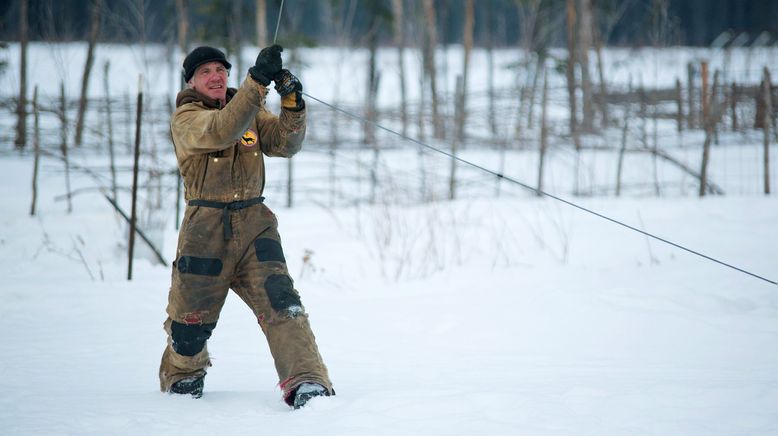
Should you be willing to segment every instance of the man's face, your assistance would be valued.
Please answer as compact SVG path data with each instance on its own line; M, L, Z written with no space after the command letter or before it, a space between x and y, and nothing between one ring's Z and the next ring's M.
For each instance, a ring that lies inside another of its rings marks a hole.
M189 83L192 88L204 95L215 100L220 100L223 104L226 99L228 69L220 62L214 61L199 65Z

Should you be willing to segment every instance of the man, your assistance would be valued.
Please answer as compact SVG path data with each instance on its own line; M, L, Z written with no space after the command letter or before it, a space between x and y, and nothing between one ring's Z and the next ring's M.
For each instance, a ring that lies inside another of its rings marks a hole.
M197 47L184 59L183 68L187 88L179 93L171 120L171 132L179 169L184 181L187 206L180 230L164 327L168 334L168 344L163 354L159 372L162 391L199 398L202 394L207 367L211 366L206 344L214 329L230 288L252 309L266 337L274 360L285 402L296 409L314 397L335 394L321 358L303 306L287 270L275 216L263 202L262 194L265 180L263 155L289 158L299 151L305 134L305 104L300 81L282 66L281 47L276 45L262 50L239 89L227 88L227 78L231 65L220 50L210 47ZM265 99L271 80L281 97L281 110L278 117L265 108Z

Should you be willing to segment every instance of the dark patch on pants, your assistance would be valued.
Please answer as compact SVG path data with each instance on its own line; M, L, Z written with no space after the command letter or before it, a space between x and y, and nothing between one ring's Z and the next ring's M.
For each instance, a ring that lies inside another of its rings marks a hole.
M254 243L257 258L261 262L265 262L272 261L285 263L285 259L282 247L279 241L268 238L258 238Z
M182 324L172 320L171 327L172 347L175 352L181 355L188 356L193 356L200 352L204 347L206 342L210 337L217 323L193 325Z
M265 282L265 288L272 308L279 312L294 306L301 306L301 302L299 296L294 292L292 280L286 275L279 274L269 275Z
M212 276L219 276L223 268L223 264L221 260L217 258L206 258L191 256L181 256L177 262L177 267L180 273L188 273L197 275Z

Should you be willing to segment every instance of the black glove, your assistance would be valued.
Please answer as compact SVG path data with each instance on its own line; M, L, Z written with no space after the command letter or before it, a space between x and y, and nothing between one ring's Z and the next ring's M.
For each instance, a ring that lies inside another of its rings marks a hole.
M276 44L269 47L263 48L260 52L256 60L255 65L249 68L249 73L253 79L264 86L268 86L273 78L282 70L282 64L281 53L283 49L280 45Z
M275 85L275 89L281 97L282 107L292 110L301 110L304 106L304 102L302 96L303 87L299 79L287 70L283 69L274 77Z

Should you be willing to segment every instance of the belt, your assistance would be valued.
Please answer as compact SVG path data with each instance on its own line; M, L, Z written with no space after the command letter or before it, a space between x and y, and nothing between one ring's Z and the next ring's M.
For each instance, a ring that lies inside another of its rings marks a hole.
M223 232L225 241L231 239L232 235L232 227L229 212L242 209L264 202L264 197L260 196L252 199L229 202L222 202L206 200L196 199L189 200L187 204L190 206L199 206L211 208L222 209Z

